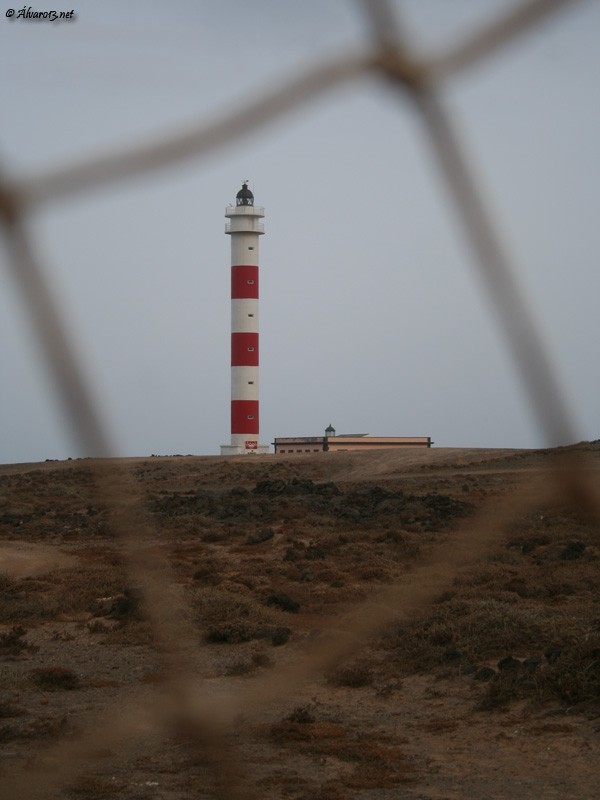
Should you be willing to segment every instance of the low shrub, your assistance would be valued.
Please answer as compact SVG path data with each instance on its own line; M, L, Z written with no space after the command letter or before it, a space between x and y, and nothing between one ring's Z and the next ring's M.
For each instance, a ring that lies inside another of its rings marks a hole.
M42 667L34 669L31 674L31 678L34 684L39 688L45 691L68 690L72 690L78 688L80 684L78 676L71 670L61 666L53 666L51 667Z
M359 688L371 685L373 681L373 673L366 665L358 664L352 664L339 667L327 675L327 682L331 685L339 687L355 688Z
M36 645L28 644L23 638L27 632L25 628L21 626L15 625L8 631L0 633L0 656L8 658L14 658L26 652L35 652L39 649Z
M543 651L548 643L571 634L575 621L534 608L527 608L513 602L488 599L470 599L464 600L453 599L435 607L428 613L390 629L383 636L383 646L393 650L395 661L407 672L418 672L430 670L447 660L444 655L449 647L462 653L462 663L475 663L494 658L502 658L511 653L529 654Z
M245 676L254 674L260 668L267 668L271 667L275 664L270 657L265 653L261 652L254 652L250 658L237 661L230 665L226 671L226 675L231 676Z
M203 631L205 640L210 643L218 643L237 644L261 638L269 638L269 633L275 629L273 615L250 595L240 588L239 591L217 588L200 588L192 593L191 600L195 618Z
M510 669L502 669L503 661L499 662L500 672L494 675L479 703L479 707L484 710L503 708L517 700L527 698L536 703L543 703L553 699L560 701L563 705L574 706L582 704L600 707L600 635L588 638L584 638L569 645L547 649L545 659L537 658L528 659L517 667Z

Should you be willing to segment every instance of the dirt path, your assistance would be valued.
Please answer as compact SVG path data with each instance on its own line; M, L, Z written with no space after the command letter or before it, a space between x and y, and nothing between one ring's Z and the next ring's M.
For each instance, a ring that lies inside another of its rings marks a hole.
M74 567L77 558L62 551L55 547L38 543L12 542L0 542L0 573L8 576L13 579L20 579L37 576L53 572L62 568Z

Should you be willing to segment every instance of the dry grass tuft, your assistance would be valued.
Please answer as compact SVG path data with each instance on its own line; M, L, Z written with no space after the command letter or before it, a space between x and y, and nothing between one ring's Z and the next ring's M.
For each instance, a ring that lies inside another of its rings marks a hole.
M401 743L381 733L376 737L367 733L357 732L345 725L330 721L317 721L309 711L305 716L304 709L296 709L288 718L271 726L269 733L271 740L282 746L313 758L328 759L353 766L351 770L342 770L336 781L325 784L326 790L360 790L386 788L394 788L401 784L408 783L415 779L415 767L402 749Z
M216 588L212 589L204 587L194 588L190 592L194 617L207 643L239 644L257 639L271 639L283 635L277 631L284 628L278 625L279 615L268 609L249 591L240 586L235 589Z
M75 800L92 798L99 800L109 800L120 797L127 787L126 783L114 777L110 779L93 776L83 776L67 788L67 798Z

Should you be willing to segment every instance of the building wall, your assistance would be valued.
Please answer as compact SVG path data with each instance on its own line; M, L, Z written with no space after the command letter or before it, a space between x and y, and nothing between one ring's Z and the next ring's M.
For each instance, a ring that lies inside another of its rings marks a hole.
M300 454L317 453L323 453L323 447L313 447L315 446L301 447L296 446L294 447L290 447L276 446L275 451L276 454L292 454L296 455Z
M364 437L330 437L327 441L327 447L329 452L345 450L388 449L407 448L422 448L431 446L431 441L429 437L374 437L366 436Z
M275 454L297 454L323 452L323 447L324 437L286 437L282 438L275 438L274 443Z
M297 454L323 452L326 444L328 452L380 449L419 448L432 446L430 437L372 437L368 436L348 437L341 436L339 437L330 437L326 440L322 437L294 437L276 438L273 442L276 454Z

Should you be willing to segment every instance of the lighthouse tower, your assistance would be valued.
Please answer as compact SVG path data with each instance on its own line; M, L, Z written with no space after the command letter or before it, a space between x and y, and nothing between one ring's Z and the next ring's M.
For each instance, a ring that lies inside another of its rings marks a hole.
M228 219L224 232L231 236L231 444L221 446L221 455L239 455L269 452L269 446L259 443L259 261L259 236L264 234L264 224L260 221L264 216L264 209L254 205L254 197L245 182L236 197L236 205L227 207L225 215Z

